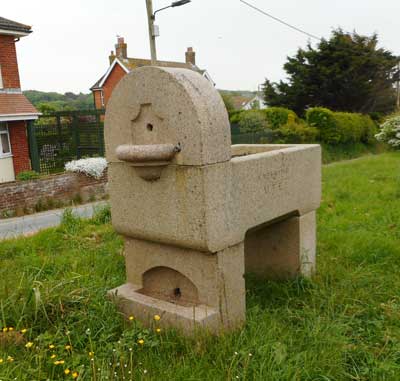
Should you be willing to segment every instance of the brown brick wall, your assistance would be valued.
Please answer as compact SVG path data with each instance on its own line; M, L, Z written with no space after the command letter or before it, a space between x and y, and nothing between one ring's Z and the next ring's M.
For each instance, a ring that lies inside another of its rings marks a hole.
M7 123L9 131L10 137L11 148L13 156L14 171L16 176L19 172L30 170L31 166L29 154L28 137L27 139L26 122L24 121L15 121L13 122L9 122Z
M102 104L101 95L101 90L96 90L94 91L93 92L94 101L95 105L95 108L99 110L100 109L104 108Z
M20 83L16 50L15 44L13 36L4 35L0 35L0 63L3 81L4 88L21 88Z
M79 195L83 201L87 201L91 198L99 199L106 195L107 172L98 180L82 174L70 173L63 174L50 176L40 179L28 181L17 181L0 184L0 219L6 213L10 215L20 215L25 213L34 211L39 202L43 204L48 204L50 199L54 203L58 202L66 203L74 199Z
M104 100L105 106L107 105L108 101L110 98L113 90L118 83L126 74L127 73L123 70L119 64L116 64L113 69L103 86Z

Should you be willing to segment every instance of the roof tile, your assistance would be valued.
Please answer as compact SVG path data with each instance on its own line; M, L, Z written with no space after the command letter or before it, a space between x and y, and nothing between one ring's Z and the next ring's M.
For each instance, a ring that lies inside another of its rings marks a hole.
M5 115L31 114L40 114L37 110L28 100L23 94L4 93L0 93L0 116Z
M31 33L32 31L30 26L13 21L2 17L0 17L0 29L17 32L27 33Z
M156 66L162 67L179 68L189 69L197 72L204 75L205 70L200 70L197 66L190 63L179 62L167 61L163 61L157 60ZM124 59L118 58L119 61L125 66L127 70L131 71L137 68L147 66L151 66L151 59L129 58ZM99 86L105 75L104 75L89 89L92 90L99 89Z

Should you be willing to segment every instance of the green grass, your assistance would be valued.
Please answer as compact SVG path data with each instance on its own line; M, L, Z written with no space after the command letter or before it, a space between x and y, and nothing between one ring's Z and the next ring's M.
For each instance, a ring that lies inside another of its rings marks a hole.
M122 255L122 242L107 222L109 216L103 211L92 221L80 221L67 214L61 227L45 231L33 237L9 241L0 244L0 327L29 328L24 336L35 345L28 350L24 344L4 344L0 352L0 380L72 380L71 374L63 375L64 368L78 371L80 380L180 380L400 380L400 153L389 153L331 165L323 169L323 202L318 214L318 272L312 280L298 279L286 283L247 278L247 323L243 330L219 338L204 336L186 339L171 331L162 332L160 336L153 330L143 330L138 322L127 323L105 296L106 291L124 282L124 261ZM50 356L53 352L66 363L54 366ZM73 346L72 354L63 347L68 344ZM89 351L95 352L94 361L90 361ZM142 338L145 342L143 346L136 342ZM14 362L6 361L12 355Z
M358 143L349 143L345 144L335 145L322 144L322 160L324 164L328 164L334 162L353 159L367 155L380 154L384 152L390 150L388 146L382 143L376 142L372 144L365 144L360 142Z

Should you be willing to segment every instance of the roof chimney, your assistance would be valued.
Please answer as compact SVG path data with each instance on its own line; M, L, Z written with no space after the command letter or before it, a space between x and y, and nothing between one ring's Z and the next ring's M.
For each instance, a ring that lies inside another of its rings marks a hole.
M109 57L109 64L111 65L115 59L116 57L113 50L112 52L111 50Z
M193 49L192 47L188 47L186 53L185 52L186 58L186 63L189 64L196 65L196 54Z
M116 57L119 58L126 59L127 57L127 45L124 41L124 38L122 37L118 37L117 42L117 43L115 46Z

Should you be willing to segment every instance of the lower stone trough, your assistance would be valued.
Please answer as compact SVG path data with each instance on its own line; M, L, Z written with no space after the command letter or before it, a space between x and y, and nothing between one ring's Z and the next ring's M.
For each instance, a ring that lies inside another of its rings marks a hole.
M321 153L319 145L241 145L231 146L228 116L220 96L210 83L198 74L188 70L149 67L136 70L123 78L114 91L107 108L105 124L106 149L109 166L109 188L113 224L117 232L124 235L127 283L109 292L126 316L133 315L146 325L150 325L154 315L160 315L163 326L175 327L189 334L197 329L205 329L215 333L240 327L245 322L245 272L272 279L286 279L301 275L310 276L315 270L316 225L315 210L319 207L321 194Z

